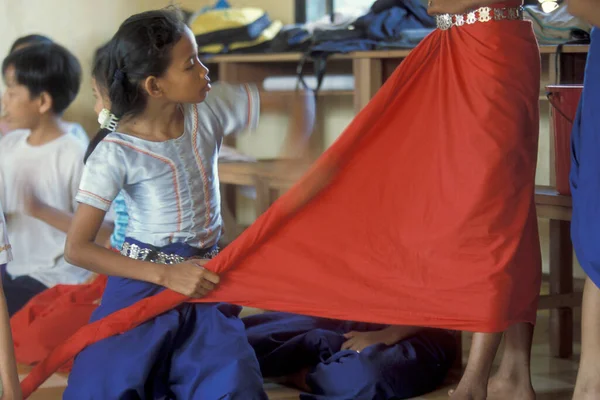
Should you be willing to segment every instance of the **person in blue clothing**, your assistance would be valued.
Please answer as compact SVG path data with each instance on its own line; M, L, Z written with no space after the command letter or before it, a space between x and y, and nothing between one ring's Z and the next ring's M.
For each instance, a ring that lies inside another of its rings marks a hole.
M269 312L243 318L248 339L256 354L264 377L277 379L304 392L301 396L301 400L371 400L408 399L428 393L436 389L443 383L457 356L455 333L446 330L423 329L412 332L390 329L382 325L335 320L277 312Z
M570 181L573 200L572 231L573 244L580 263L587 274L583 298L582 343L580 365L573 400L596 399L600 398L600 332L600 248L598 241L600 234L600 115L600 47L600 0L569 0L569 12L589 22L596 27L591 32L591 43L585 72L584 87L572 133L572 161Z

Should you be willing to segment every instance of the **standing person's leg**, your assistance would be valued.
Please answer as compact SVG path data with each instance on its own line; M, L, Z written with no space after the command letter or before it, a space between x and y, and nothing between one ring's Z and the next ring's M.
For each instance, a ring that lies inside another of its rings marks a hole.
M15 399L19 399L22 397L14 354L10 323L3 291L2 285L0 282L0 398ZM5 265L0 265L1 269Z
M576 382L575 391L573 399L579 400L596 399L600 398L600 363L597 361L600 357L600 290L590 278L587 278L585 283L583 300L582 333L582 347L581 352L580 367Z
M487 386L493 363L495 356L502 338L502 333L475 333L473 337L469 356L466 368L457 388L449 393L452 400L485 400L487 397Z
M530 359L534 328L533 324L527 323L520 323L512 325L506 332L505 337L505 345L501 363L498 371L490 381L488 387L488 399L509 399L530 400L535 399L535 393L531 383Z
M531 311L520 319L524 322L512 324L505 333L505 345L499 370L495 376L491 379L488 385L488 399L493 400L513 399L526 400L535 399L535 393L532 386L530 364L535 318L541 285L541 254L539 250L539 241L536 208L532 200L528 222L524 230L524 237L515 257L515 271L511 274L520 280L520 291L512 294L510 302L526 301L532 303ZM527 269L535 273L519 274L519 270L524 271Z

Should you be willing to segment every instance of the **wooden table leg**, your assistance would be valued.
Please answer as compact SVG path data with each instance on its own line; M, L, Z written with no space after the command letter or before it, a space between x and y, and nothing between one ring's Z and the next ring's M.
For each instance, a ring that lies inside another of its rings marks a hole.
M255 177L256 201L255 206L256 214L256 218L260 217L270 206L272 202L270 186L266 180L259 177Z
M236 199L236 186L232 185L220 184L222 200L221 198L221 210L224 226L224 231L221 240L221 245L223 246L232 242L243 231L237 223L236 212L236 208L237 204Z
M572 244L570 238L570 222L566 221L550 220L550 294L564 294L573 292L573 269ZM560 358L568 358L572 356L573 352L573 312L572 308L559 308L550 310L550 350L552 356Z
M463 349L462 342L463 336L462 332L457 332L455 337L456 343L456 348L457 350L456 357L455 361L453 365L453 369L457 370L462 372L463 366Z

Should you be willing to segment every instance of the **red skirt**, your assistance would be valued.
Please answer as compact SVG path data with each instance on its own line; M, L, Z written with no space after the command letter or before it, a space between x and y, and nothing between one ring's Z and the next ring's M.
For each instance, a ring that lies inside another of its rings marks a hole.
M433 32L415 49L310 171L233 243L206 266L223 276L221 286L201 302L227 302L246 306L348 320L496 333L518 322L534 323L541 278L541 261L534 200L534 185L539 127L538 98L540 91L540 64L538 47L529 21L493 21ZM50 374L91 343L129 329L189 299L168 290L79 330L69 341L55 349L23 382L24 393L30 393Z

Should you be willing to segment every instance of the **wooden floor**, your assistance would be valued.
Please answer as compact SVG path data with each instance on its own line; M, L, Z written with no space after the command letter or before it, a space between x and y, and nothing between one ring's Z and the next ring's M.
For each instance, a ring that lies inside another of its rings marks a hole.
M534 343L532 367L533 371L533 383L538 395L537 400L570 400L576 376L578 363L577 356L570 360L561 360L548 357L548 312L540 312L539 314ZM55 375L29 399L36 400L55 400L60 399L66 383L66 376ZM266 385L270 398L274 400L298 400L298 391L267 383ZM447 390L455 384L455 378L449 378L447 385L434 393L418 398L424 400L432 400L447 399ZM466 334L464 338L465 356L468 349L469 338ZM579 354L579 344L576 344L575 353ZM20 368L23 374L27 373L27 368ZM581 337L578 330L574 337Z

